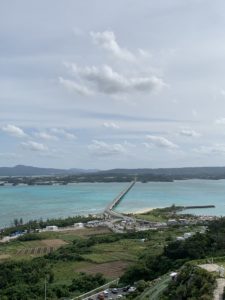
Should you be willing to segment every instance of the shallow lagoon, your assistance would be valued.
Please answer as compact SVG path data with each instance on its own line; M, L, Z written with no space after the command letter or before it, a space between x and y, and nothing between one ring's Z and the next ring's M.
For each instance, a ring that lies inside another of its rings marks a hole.
M63 186L20 186L12 187L10 186L0 187L0 227L7 225L15 218L22 218L26 221L31 219L64 217L68 216L102 212L107 205L120 191L126 187L128 183L80 183L78 184ZM184 180L172 182L157 182L141 183L137 182L131 191L125 197L116 209L123 212L134 212L142 209L169 206L173 204L180 205L216 205L215 209L204 209L188 210L187 213L192 213L210 215L225 215L225 180Z

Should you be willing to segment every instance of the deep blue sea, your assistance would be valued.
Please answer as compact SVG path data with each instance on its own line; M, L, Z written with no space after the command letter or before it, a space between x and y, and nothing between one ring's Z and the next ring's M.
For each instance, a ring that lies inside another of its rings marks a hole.
M10 186L0 187L0 227L8 225L12 222L14 218L21 218L25 221L42 218L54 218L71 216L76 215L84 215L102 212L109 202L122 190L129 184L127 183L81 183L77 184L64 186ZM180 205L216 205L216 208L210 209L188 210L189 213L209 215L225 215L225 180L184 180L186 181L164 182L136 183L117 208L118 211L127 212L132 212L148 208L162 207L169 206L173 204Z

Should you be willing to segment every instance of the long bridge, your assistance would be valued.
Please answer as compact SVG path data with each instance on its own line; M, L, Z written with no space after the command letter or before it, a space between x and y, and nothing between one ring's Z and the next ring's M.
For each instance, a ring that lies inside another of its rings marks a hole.
M114 209L121 201L125 196L132 188L135 185L136 181L136 177L127 187L127 188L122 191L106 208L104 211L104 213L109 215L113 217L125 218L129 218L122 214L114 211Z

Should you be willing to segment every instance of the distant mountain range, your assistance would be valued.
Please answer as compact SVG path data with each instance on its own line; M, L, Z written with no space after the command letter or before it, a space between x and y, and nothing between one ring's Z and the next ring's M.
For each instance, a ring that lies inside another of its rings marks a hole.
M0 167L0 176L41 176L68 175L91 174L99 176L122 175L130 175L134 176L136 175L143 176L147 175L156 176L163 176L170 177L175 179L184 178L216 178L225 178L225 167L197 167L175 168L164 168L152 169L148 168L134 169L114 169L102 171L95 169L81 169L75 168L67 169L45 168L34 167L32 166L18 165L14 167Z
M60 175L74 175L79 174L94 173L98 171L99 170L93 169L95 170L86 170L73 168L69 169L64 169L46 168L42 168L30 166L20 165L18 165L14 167L0 167L0 176L41 176Z

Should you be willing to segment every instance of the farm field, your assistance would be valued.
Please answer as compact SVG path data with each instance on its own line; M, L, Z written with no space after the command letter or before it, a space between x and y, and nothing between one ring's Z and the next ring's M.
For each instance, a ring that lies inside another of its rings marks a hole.
M116 261L128 261L132 262L136 261L138 257L142 250L143 250L147 247L147 243L144 243L139 240L131 240L125 239L127 240L121 240L113 243L101 244L96 245L91 248L92 249L92 253L84 255L82 256L86 259L92 262L97 263L102 263Z
M79 254L83 260L63 259L55 259L48 261L51 265L54 278L53 287L57 285L65 285L69 286L79 272L84 272L91 275L102 273L107 280L109 281L119 277L123 274L126 268L137 262L140 255L150 251L152 255L160 254L169 240L173 240L176 236L183 235L184 232L192 230L192 228L187 228L182 227L178 228L170 228L158 231L152 231L146 232L148 238L144 241L140 238L127 238L130 236L125 236L118 240L96 243L89 247L87 252ZM89 228L85 229L51 232L43 232L39 234L40 240L24 241L15 241L5 244L0 244L0 263L9 260L20 261L25 259L30 260L36 257L40 257L55 251L61 247L70 247L75 239L77 242L100 237L103 238L114 235L108 229L102 228Z
M107 228L83 228L85 229L80 229L64 231L52 232L43 232L38 235L43 239L38 240L28 241L22 241L16 240L9 243L0 243L0 262L6 259L20 260L23 259L30 259L37 256L44 255L48 253L57 249L62 246L72 242L73 240L83 238L87 238L90 236L97 235L106 234L110 232Z

